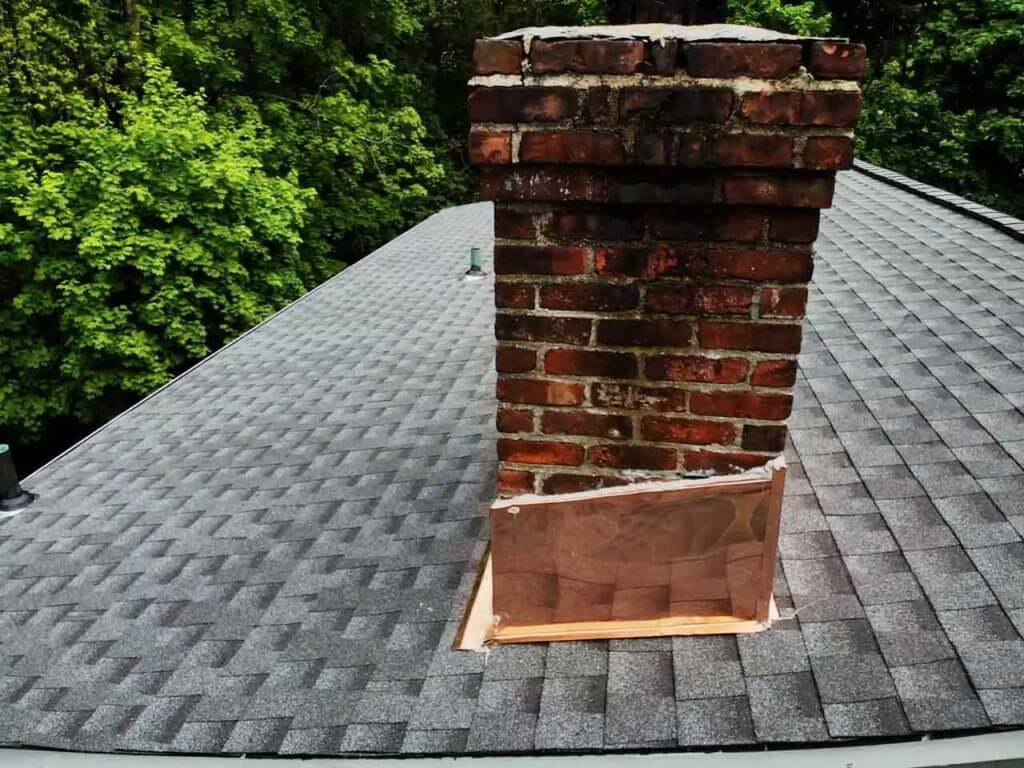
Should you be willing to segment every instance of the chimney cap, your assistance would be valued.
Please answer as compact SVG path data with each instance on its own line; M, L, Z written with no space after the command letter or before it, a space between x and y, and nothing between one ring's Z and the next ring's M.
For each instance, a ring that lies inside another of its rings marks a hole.
M661 23L641 24L616 25L527 27L502 34L490 39L503 40L532 39L610 39L660 41L707 42L749 42L756 43L813 40L827 40L846 43L848 38L803 36L744 25L728 24L714 24L687 26Z

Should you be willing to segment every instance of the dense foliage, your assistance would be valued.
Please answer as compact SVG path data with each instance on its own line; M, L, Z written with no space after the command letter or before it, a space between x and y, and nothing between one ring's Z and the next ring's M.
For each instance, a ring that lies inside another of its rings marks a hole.
M473 38L525 25L618 21L641 6L626 0L370 0L0 0L0 440L32 441L59 427L96 424L434 209L468 198L472 178L462 159L466 83ZM725 19L803 33L845 35L867 42L872 60L859 148L861 156L1018 214L1024 213L1024 0L664 0L659 7L687 8L690 19Z

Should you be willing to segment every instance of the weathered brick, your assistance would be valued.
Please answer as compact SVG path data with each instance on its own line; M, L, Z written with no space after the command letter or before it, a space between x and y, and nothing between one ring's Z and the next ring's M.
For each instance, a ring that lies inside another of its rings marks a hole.
M606 206L601 209L563 209L552 211L543 228L547 237L559 240L596 240L627 241L639 239L643 234L643 224L642 211L622 207Z
M469 137L468 149L470 162L474 164L507 164L512 162L512 134L508 132L472 131Z
M501 401L514 403L540 405L580 405L584 398L584 388L582 384L536 379L523 379L499 378L496 387L497 398Z
M638 247L608 247L595 249L594 258L595 270L599 275L653 278L661 276L670 277L696 277L703 274L705 267L705 257L703 252L698 246L676 247L660 244L659 245Z
M522 41L481 39L475 41L473 53L473 63L474 73L479 75L502 74L519 74L521 70L521 64L523 53Z
M499 201L522 202L604 201L607 197L607 181L602 177L596 176L591 168L578 166L563 167L513 166L490 166L483 169L479 177L480 199Z
M537 358L535 350L518 347L499 345L496 350L496 370L501 373L523 373L536 370Z
M553 275L570 275L585 273L587 265L587 249L570 246L499 245L497 245L494 250L494 272L499 275L524 274Z
M672 161L675 135L667 133L644 133L636 136L634 148L634 159L637 164L652 166L668 166Z
M527 283L505 283L497 282L495 286L495 306L498 308L531 309L535 307L535 286Z
M820 211L812 209L794 209L772 212L769 217L769 239L775 241L805 243L813 243L818 236L820 217Z
M534 428L533 423L533 415L531 411L522 409L502 408L498 407L496 425L499 432L507 433L522 432L532 432Z
M796 353L800 351L802 330L800 325L757 322L721 322L703 319L699 324L698 335L700 346L706 349L729 349L778 353Z
M762 289L760 303L760 315L764 317L779 316L793 318L801 318L805 316L808 291L803 287L766 287Z
M517 314L497 314L495 322L496 337L500 340L513 341L541 341L582 345L589 341L591 328L591 320L587 318L547 316L536 316Z
M638 410L651 410L661 412L685 412L687 408L687 394L686 390L664 387L646 387L629 384L608 383L600 382L592 385L591 398L594 404L599 407Z
M646 218L650 232L653 237L671 240L724 240L757 241L763 238L766 217L763 211L738 207L690 207L684 208L660 206L647 209Z
M810 53L808 68L811 74L820 79L849 79L858 80L864 77L866 61L866 49L863 44L843 43L827 41L812 42Z
M689 73L697 77L712 77L731 78L741 76L765 78L784 78L795 73L801 65L802 49L800 44L782 43L753 43L701 42L685 45L683 51Z
M732 175L724 179L722 191L724 201L728 204L775 206L799 208L829 208L833 198L835 180L832 174L818 174L802 173L789 175L776 174L770 175Z
M635 285L623 285L607 283L560 283L542 286L540 297L542 308L562 310L612 312L635 309L639 301L639 288Z
M532 240L537 236L533 212L513 209L500 205L496 205L494 213L494 230L496 238L523 240Z
M662 125L666 123L723 123L728 120L732 111L734 96L731 88L680 87L676 88L624 88L620 94L620 120L649 119L654 123Z
M603 185L594 186L593 181L588 191L588 199L599 200L603 199L609 202L642 205L701 205L715 198L719 183L714 176L685 170L651 176L650 171L641 168L614 175L608 174L603 180Z
M741 113L748 121L759 124L802 126L806 125L847 127L855 124L860 112L862 96L858 91L782 91L746 94L741 105Z
M611 89L606 87L588 88L584 94L580 119L587 123L605 123L611 118Z
M690 398L690 409L693 414L741 418L749 418L773 421L782 421L788 417L792 408L792 397L788 394L765 393L746 391L716 391L714 392L692 392Z
M712 471L716 474L734 474L750 469L762 466L770 460L768 456L738 452L723 452L703 450L704 451L686 451L683 462L686 470L692 472Z
M578 376L617 378L636 378L638 371L638 364L634 354L589 350L567 349L552 349L545 354L545 369L548 374Z
M565 87L522 87L518 88L498 87L484 87L471 89L468 101L469 118L472 123L556 122L575 117L577 112L577 100L575 90Z
M558 163L600 165L618 165L624 162L624 150L620 134L608 131L584 130L567 130L565 131L531 131L523 134L520 145L519 154L520 161L526 163Z
M705 138L697 165L707 164L732 167L755 167L788 168L794 165L793 138L783 134L722 134L717 136Z
M616 440L632 438L632 421L628 416L603 414L580 411L557 410L543 412L541 423L542 432L546 434L560 434L601 437Z
M577 466L583 463L585 455L585 448L577 444L553 441L526 440L506 438L499 438L497 442L498 456L501 461L513 463L568 466Z
M554 473L544 480L542 487L544 494L558 494L571 493L592 490L604 487L620 486L628 484L627 480L603 475L592 475L561 473Z
M532 472L521 470L499 469L497 475L497 489L500 494L507 496L531 493L535 492L535 478Z
M644 43L639 41L605 40L538 40L531 44L529 59L532 70L537 73L569 72L603 74L628 74L636 72L642 67L644 56Z
M650 446L628 445L601 445L591 447L588 451L588 461L596 466L627 469L671 470L676 468L678 459L676 451L670 449Z
M692 326L688 321L653 319L603 319L598 321L597 336L597 343L603 345L633 347L680 347L689 345L692 337Z
M747 450L758 451L767 451L782 452L785 448L787 430L785 426L779 425L748 425L743 426L742 441L742 447Z
M810 280L813 269L813 261L809 249L801 250L732 248L714 248L709 250L707 272L711 277L759 281L805 282Z
M697 355L677 356L658 355L645 360L644 371L646 378L654 380L685 382L697 382L727 384L739 383L745 380L749 369L749 362L743 358L710 358Z
M680 45L677 40L664 40L652 41L646 46L646 50L651 69L655 74L668 75L674 73L678 62Z
M655 441L685 443L694 445L729 444L735 440L736 430L732 423L707 421L682 418L656 417L646 417L642 419L641 429L644 439Z
M818 136L807 138L802 156L803 160L803 167L810 169L831 170L848 169L852 167L853 161L853 141L847 137Z
M757 363L751 375L751 384L755 386L772 387L792 387L795 383L798 363L794 360L765 360Z
M752 293L749 287L715 284L700 285L688 284L658 284L648 287L644 306L650 311L659 313L692 315L697 314L732 314L749 315L752 304Z

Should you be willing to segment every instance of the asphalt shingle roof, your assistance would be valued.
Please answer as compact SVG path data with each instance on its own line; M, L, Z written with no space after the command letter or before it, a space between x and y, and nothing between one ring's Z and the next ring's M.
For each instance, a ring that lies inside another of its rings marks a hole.
M483 511L494 494L492 283L461 281L470 246L491 247L490 208L478 204L443 211L354 266L111 423L25 483L42 498L24 512L0 522L0 743L92 750L317 753L442 753L702 747L886 738L1024 724L1024 302L1024 245L1003 230L861 173L841 174L836 207L825 213L792 427L777 597L785 619L761 635L502 646L483 656L449 649L487 539Z

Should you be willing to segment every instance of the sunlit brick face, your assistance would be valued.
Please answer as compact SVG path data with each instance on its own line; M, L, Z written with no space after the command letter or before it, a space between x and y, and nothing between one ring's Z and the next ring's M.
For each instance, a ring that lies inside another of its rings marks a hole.
M595 37L582 27L561 38L531 35L477 41L469 101L471 161L481 167L480 196L494 201L499 481L501 494L569 492L687 473L732 473L764 464L784 449L820 211L831 205L836 171L852 165L852 130L860 111L864 48L844 42L793 38L733 28L714 37L699 28L671 28L658 40L645 37L646 29L622 27L613 39Z

